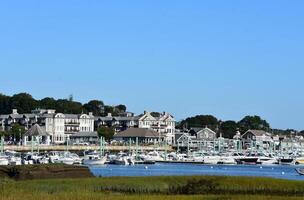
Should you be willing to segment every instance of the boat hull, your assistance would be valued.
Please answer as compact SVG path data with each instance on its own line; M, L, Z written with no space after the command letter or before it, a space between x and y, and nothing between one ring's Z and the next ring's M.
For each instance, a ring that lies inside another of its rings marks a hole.
M238 158L240 159L236 159L237 163L240 164L257 164L258 160L258 158Z

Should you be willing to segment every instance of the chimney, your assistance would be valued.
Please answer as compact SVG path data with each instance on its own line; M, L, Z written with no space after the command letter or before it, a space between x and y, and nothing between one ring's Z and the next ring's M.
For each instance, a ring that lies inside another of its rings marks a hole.
M89 116L93 116L93 112L89 112Z
M112 117L112 113L108 113L107 116L108 117Z
M12 109L12 114L18 114L18 113L17 109Z

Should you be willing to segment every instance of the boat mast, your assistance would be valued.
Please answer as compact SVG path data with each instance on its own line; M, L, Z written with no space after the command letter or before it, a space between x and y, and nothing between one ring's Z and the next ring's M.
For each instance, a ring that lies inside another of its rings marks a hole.
M4 150L4 136L1 136L1 154L3 154Z

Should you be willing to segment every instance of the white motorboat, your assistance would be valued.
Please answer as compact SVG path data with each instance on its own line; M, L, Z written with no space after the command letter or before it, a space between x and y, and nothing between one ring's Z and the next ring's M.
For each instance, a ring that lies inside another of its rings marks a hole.
M146 162L151 162L164 161L164 158L160 156L159 152L155 151L151 151L153 152L149 152L148 154L144 155L141 156L141 159Z
M194 160L192 158L188 158L190 157L186 154L179 154L175 155L177 156L177 161L186 162L191 162Z
M129 165L135 165L135 158L131 156L127 157L127 158ZM153 161L152 160L152 162L153 162Z
M49 158L45 157L43 157L39 159L39 164L49 164L50 160L49 162Z
M33 161L34 160L30 160L22 159L22 164L25 165L30 165L34 164Z
M219 157L221 158L220 159L217 164L230 165L232 165L237 164L235 160L232 156L228 155L223 155Z
M204 159L204 164L218 164L220 161L220 157L218 156L205 156Z
M128 162L128 157L118 157L112 161L114 163L112 164L121 165L130 165L129 160Z
M4 155L0 155L0 166L4 166L3 165L5 166L9 164L9 162L8 157Z
M82 162L83 162L84 165L103 165L105 164L107 160L107 156L101 157L99 156L101 155L95 154L91 154L89 155L85 155Z
M59 163L69 165L73 165L74 163L74 159L70 157L60 157L56 160L54 160L54 163Z
M110 156L111 160L110 161L111 164L122 165L131 165L135 163L133 159L132 160L132 156L129 156L125 153L121 152L119 153L115 156Z
M9 165L21 165L22 163L22 161L20 153L18 153L14 151L5 151L5 155L8 157Z
M192 158L193 162L204 162L204 155L205 154L201 153L195 152L197 153L193 153Z
M203 160L204 164L214 164L214 165L219 163L221 158L220 156L214 155L209 155L205 154L204 157L204 162Z
M59 159L60 155L59 157L59 152L55 151L52 151L48 153L49 161L51 163L55 163L55 161Z
M83 159L79 157L76 153L72 153L71 152L70 157L74 159L74 164L82 164L83 160Z
M54 163L60 163L68 165L73 165L75 161L75 158L69 153L71 152L64 152L60 154L58 158L54 160Z
M11 156L13 157L9 157L9 165L21 165L22 163L21 157L15 156Z
M30 152L26 153L24 157L23 156L24 162L23 160L24 164L29 164L28 160L29 161L32 161L32 163L40 163L40 161L42 158L42 156L37 153L33 153Z
M252 153L248 153L247 155L238 157L239 158L235 158L235 159L238 164L247 164L251 165L253 164L257 164L258 162L259 157L256 154Z
M259 158L258 159L257 163L260 164L265 165L269 165L278 164L278 160L274 155L266 153L267 152L260 152L255 155Z
M259 156L258 159L258 163L262 164L263 165L271 165L278 164L278 159L274 157L266 156Z

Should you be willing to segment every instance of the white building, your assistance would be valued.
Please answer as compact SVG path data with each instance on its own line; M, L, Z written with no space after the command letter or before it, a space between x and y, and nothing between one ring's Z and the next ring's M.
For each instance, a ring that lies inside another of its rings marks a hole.
M205 128L204 128L201 130L197 132L197 140L201 140L212 141L218 138L217 137L217 136L215 132L207 127Z
M173 144L175 140L175 124L176 122L173 116L165 112L161 113L160 112L158 117L152 116L150 112L145 111L143 114L136 116L113 116L109 114L105 117L95 117L95 127L106 126L114 128L116 133L123 131L124 131L129 128L133 128L150 129L155 131L161 135L158 135L162 138L165 138L168 144Z
M47 133L49 133L52 137L52 142L55 143L64 143L69 136L76 133L81 132L94 132L94 117L91 112L89 115L85 114L75 115L77 114L70 114L55 113L51 114L43 115L45 118L45 125Z
M24 126L28 131L33 125L37 124L51 136L51 142L57 144L64 143L69 136L76 133L81 132L94 132L94 117L91 112L89 115L85 114L70 114L56 113L55 110L49 109L37 109L32 111L32 113L23 114L19 114L15 108L12 114L6 115L0 115L1 129L5 130L9 130L14 123L17 123Z
M144 114L138 116L137 125L138 123L138 128L145 128L152 129L162 135L168 143L169 144L173 144L175 140L174 138L175 136L175 124L176 122L174 118L170 114L165 112L159 115L161 116L157 117L153 117L150 112L145 111Z

